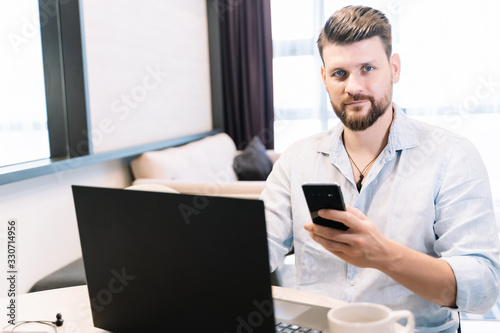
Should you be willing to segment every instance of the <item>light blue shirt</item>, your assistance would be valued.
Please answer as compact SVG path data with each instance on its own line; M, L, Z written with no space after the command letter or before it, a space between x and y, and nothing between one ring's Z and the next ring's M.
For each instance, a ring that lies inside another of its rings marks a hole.
M494 305L499 293L499 244L487 171L475 147L465 138L439 128L408 118L394 103L394 116L387 145L374 163L365 179L360 193L357 191L350 163L341 139L343 128L341 122L329 131L296 142L287 149L276 163L260 199L265 201L270 261L272 271L281 262L293 243L295 251L297 288L349 302L371 302L383 304L395 310L406 309L414 312L418 332L455 332L458 326L458 312L485 313ZM345 203L358 208L371 220L384 235L411 248L448 262L455 273L458 288L456 303L459 309L450 309L425 300L376 269L355 267L346 263L314 242L303 228L304 223L311 221L301 186L305 182L335 182L341 185Z

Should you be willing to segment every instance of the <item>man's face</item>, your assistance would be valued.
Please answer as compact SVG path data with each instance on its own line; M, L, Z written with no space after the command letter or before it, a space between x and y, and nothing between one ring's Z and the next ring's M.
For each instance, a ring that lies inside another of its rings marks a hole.
M346 127L354 131L363 131L369 127L383 114L391 107L393 84L399 80L399 72L400 68L399 57L396 53L388 60L381 39L377 36L348 45L327 44L323 49L324 66L320 69L326 90L329 95L334 111Z

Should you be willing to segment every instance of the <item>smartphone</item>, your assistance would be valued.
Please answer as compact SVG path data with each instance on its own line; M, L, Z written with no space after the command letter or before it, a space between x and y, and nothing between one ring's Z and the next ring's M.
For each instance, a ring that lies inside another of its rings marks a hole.
M329 220L318 216L318 211L321 209L332 209L346 211L341 189L339 184L335 183L304 183L302 187L311 216L312 222L320 225L342 230L348 230L347 226L340 222Z

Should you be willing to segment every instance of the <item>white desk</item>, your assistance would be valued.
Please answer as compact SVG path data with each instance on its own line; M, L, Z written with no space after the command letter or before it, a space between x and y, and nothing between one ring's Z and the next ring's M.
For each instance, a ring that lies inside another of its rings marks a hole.
M108 332L94 327L92 322L90 305L86 286L78 286L20 295L17 300L17 321L30 320L46 320L55 321L57 313L61 313L65 324L56 331L59 333L87 333ZM328 307L334 307L344 303L340 301L319 295L287 288L273 287L273 299L299 302L314 305L318 305ZM495 333L500 332L500 321L462 321L463 332L470 332ZM17 331L23 329L31 331L38 330L48 332L56 332L51 327L40 324L27 324L20 327ZM1 313L0 329L7 325L6 309ZM0 299L0 306L5 309L9 300L7 297ZM9 330L8 326L5 330Z
M36 320L45 320L56 321L56 313L61 313L64 321L64 325L58 328L56 332L75 333L86 333L109 332L93 327L90 304L86 286L78 286L20 295L17 299L17 321ZM273 286L273 298L278 300L293 301L312 305L316 305L328 307L334 307L344 303L343 302L323 296L307 292ZM55 332L54 329L46 325L34 323L30 323L19 327L18 331L23 330L27 330L32 331L37 330L49 332ZM1 322L2 329L7 323L6 310L3 310ZM6 309L9 299L4 297L0 302L1 308ZM9 330L8 326L5 330Z

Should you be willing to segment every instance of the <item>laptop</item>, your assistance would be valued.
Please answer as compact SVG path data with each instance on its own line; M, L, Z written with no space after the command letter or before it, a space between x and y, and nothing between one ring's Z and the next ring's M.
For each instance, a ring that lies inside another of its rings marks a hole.
M72 186L76 214L94 326L114 332L136 332L161 331L176 332L267 333L276 332L276 320L301 321L292 323L327 332L327 308L279 300L273 303L269 266L266 230L263 201L255 200L82 186Z

